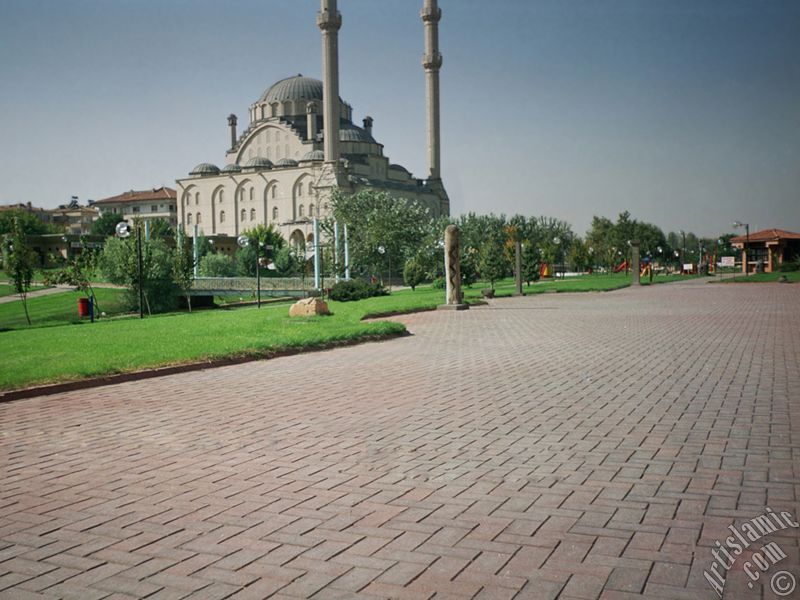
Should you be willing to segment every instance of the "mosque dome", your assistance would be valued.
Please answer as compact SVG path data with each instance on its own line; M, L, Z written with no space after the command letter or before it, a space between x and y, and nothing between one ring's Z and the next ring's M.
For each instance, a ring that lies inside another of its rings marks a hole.
M301 159L301 161L320 161L324 160L324 152L321 150L314 150L305 154Z
M362 142L377 143L374 139L366 130L351 124L341 123L339 134L340 141L355 142Z
M298 75L283 79L275 83L264 92L258 101L268 103L299 100L316 101L322 102L323 94L323 83L319 80L303 76L299 74Z
M209 163L200 163L188 174L193 175L217 175L220 173L220 169L216 165Z
M294 167L298 165L298 163L296 160L288 158L282 158L275 163L275 167Z
M234 163L230 163L221 169L222 174L223 173L238 173L242 170L240 166Z
M247 168L266 169L272 169L273 165L272 161L263 157L257 156L250 159L243 165Z

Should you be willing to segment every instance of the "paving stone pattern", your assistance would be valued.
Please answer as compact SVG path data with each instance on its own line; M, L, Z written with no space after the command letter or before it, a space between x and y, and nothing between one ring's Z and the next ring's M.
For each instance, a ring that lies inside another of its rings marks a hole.
M0 404L0 598L124 599L233 598L433 598L560 599L717 598L701 575L711 565L714 541L726 538L728 525L757 516L766 507L800 513L800 289L795 285L712 285L689 282L601 294L546 295L501 300L461 313L439 311L401 317L415 335L395 340ZM767 589L746 589L741 568L733 567L725 597L771 597ZM798 529L772 536L788 555L783 567L798 566Z

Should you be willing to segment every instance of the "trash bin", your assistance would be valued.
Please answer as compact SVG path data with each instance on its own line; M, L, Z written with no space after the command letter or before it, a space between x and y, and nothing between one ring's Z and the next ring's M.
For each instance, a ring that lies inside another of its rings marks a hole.
M78 313L80 317L86 317L90 315L90 306L88 298L78 298Z

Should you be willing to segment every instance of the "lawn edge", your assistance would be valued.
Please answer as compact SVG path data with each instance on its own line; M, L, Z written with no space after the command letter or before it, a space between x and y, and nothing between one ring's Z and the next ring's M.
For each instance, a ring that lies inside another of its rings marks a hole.
M253 352L242 355L189 362L175 365L73 380L64 382L35 385L30 387L4 391L0 391L0 404L21 399L39 396L46 396L61 393L165 376L263 360L267 360L306 353L323 351L392 339L412 335L407 331L380 334L371 334L351 339L330 341L307 346L287 347L274 350Z

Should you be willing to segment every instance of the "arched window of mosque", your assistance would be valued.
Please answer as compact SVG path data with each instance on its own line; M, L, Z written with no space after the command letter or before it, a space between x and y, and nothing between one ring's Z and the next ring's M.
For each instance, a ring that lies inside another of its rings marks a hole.
M277 185L274 185L272 189L272 198L274 199L276 196Z
M195 194L195 204L198 205L200 200L200 196L199 192Z
M256 211L255 209L251 209L250 212L250 221L255 221L256 217Z
M196 224L201 224L201 213L199 212L197 213L196 214Z
M273 103L271 106L271 116L273 117L277 116L277 111L278 107L277 103Z
M243 222L245 221L246 217L246 211L245 209L241 209L240 214L240 221Z
M249 191L249 199L252 201L254 198L254 189L252 186Z
M299 217L304 217L304 205L302 204L300 204L298 208L298 213Z
M224 190L220 190L219 193L219 201L220 203L224 201Z
M297 195L298 197L302 196L302 184L299 184L297 188Z
M265 134L265 140L267 143L270 142L271 136L271 132L269 128L267 128Z
M314 216L314 204L312 203L313 204L309 204L309 207L308 212L309 216Z
M272 212L272 217L273 221L276 221L278 218L278 209L277 207L273 207Z
M192 213L187 213L187 223L188 225L192 225L192 217L193 219Z
M219 221L220 223L224 223L225 221L225 211L223 210L224 211L220 211L219 217Z
M284 152L285 150L284 156L288 158L290 156L288 143L287 145L284 146Z
M313 191L313 184L310 182L309 181L308 188L308 194L311 195L312 195Z

